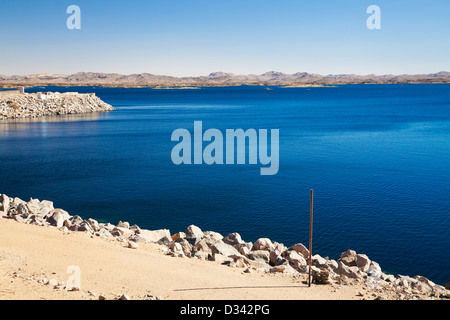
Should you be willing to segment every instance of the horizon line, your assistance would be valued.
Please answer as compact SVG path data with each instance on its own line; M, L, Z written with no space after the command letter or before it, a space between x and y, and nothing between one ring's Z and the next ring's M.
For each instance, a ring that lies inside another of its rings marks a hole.
M288 73L274 70L270 70L260 74L256 73L239 74L231 72L219 71L215 71L211 72L207 75L187 75L179 76L164 74L157 74L148 72L132 73L109 72L93 71L80 71L73 73L48 73L44 72L40 73L24 74L14 74L10 75L4 74L0 74L0 76L11 77L38 76L70 76L78 74L102 74L117 75L130 76L135 75L146 74L156 76L161 76L177 78L187 78L204 77L208 77L214 74L221 74L235 76L262 76L269 73L278 73L284 75L306 74L311 75L316 75L324 77L331 76L405 76L426 75L444 73L450 73L450 71L442 70L437 72L417 73L371 73L362 74L354 73L339 73L335 74L331 73L327 74L315 73L303 71L299 71L292 73Z

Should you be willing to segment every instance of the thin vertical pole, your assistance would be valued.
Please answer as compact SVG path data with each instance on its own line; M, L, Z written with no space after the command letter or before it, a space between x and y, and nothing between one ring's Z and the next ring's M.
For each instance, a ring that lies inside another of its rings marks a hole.
M314 190L312 189L309 191L311 192L310 199L310 220L309 247L309 282L308 280L309 287L311 287L311 283L312 265L312 242L313 222L313 196Z

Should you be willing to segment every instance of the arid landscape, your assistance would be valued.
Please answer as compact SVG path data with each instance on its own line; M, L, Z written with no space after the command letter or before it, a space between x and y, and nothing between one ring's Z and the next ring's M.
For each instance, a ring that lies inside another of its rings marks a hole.
M222 86L255 85L267 86L271 85L292 86L315 86L345 84L379 84L414 83L450 83L450 72L443 71L438 73L411 75L376 75L372 74L366 75L345 74L331 75L323 75L300 72L292 74L272 71L257 75L236 75L231 73L217 72L211 73L207 76L189 77L175 77L145 73L125 75L113 73L80 72L72 75L38 74L19 76L0 76L0 87L35 86L53 85L58 86L95 86L128 87L155 86Z

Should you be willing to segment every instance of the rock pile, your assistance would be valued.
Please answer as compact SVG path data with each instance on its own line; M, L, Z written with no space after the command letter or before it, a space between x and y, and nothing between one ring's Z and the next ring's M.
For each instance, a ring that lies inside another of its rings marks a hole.
M214 261L236 268L243 268L243 272L247 273L257 271L269 273L287 273L293 275L300 275L309 273L308 261L309 257L309 251L303 244L299 243L289 247L266 238L260 238L253 243L244 241L238 233L232 233L225 236L213 231L203 231L198 227L194 225L189 226L186 230L172 235L168 229L152 230L142 229L136 225L131 225L127 222L120 222L116 225L108 223L102 223L90 218L86 220L77 215L72 216L62 209L55 209L51 201L31 199L27 202L17 198L10 198L4 194L0 194L0 218L13 219L22 223L59 228L66 233L77 231L104 238L114 238L127 244L127 248L138 249L140 244L149 243L161 244L163 252L174 257L193 258ZM427 297L438 298L450 298L450 291L421 276L410 277L385 274L378 263L369 259L366 254L359 254L352 250L344 251L338 260L324 258L317 254L312 256L312 269L313 283L327 285L331 284L336 285L356 283L365 283L367 289L383 292L390 292L398 299L410 299ZM384 295L380 294L376 298L382 299Z
M11 119L57 115L77 114L82 113L111 111L115 109L112 106L104 102L94 94L63 93L39 94L26 93L24 94L4 92L0 94L0 120L5 119Z

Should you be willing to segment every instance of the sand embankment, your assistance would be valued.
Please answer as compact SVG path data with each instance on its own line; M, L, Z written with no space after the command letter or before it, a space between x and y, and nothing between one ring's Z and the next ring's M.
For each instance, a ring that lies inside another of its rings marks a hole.
M247 274L241 269L227 267L215 262L185 258L174 258L161 252L156 244L141 244L138 250L129 249L124 243L109 239L105 239L80 232L65 234L56 228L22 224L12 220L0 219L0 299L97 299L101 294L108 299L116 299L124 293L132 299L146 299L148 294L167 300L208 299L230 300L237 299L254 299L258 300L273 299L362 299L357 295L363 286L332 286L314 285L311 289L301 282L305 277L294 277L284 274L253 273ZM56 289L45 282L51 279L66 283L68 279L73 273L67 273L68 267L73 265L78 266L81 272L81 291L69 291L62 287Z
M121 221L116 225L71 215L62 209L55 209L52 201L33 199L26 201L0 194L0 299L97 299L101 297L114 300L125 294L133 299L162 299L193 300L206 299L223 300L246 299L250 300L281 299L444 299L450 298L450 291L421 276L410 277L385 274L377 263L364 254L358 254L352 250L345 251L337 261L314 254L312 258L312 272L313 286L309 289L306 284L309 268L307 261L310 256L308 249L301 243L288 247L267 238L260 238L253 243L244 241L238 233L231 233L225 236L213 231L202 231L198 226L190 225L185 231L172 234L168 229L148 230Z

